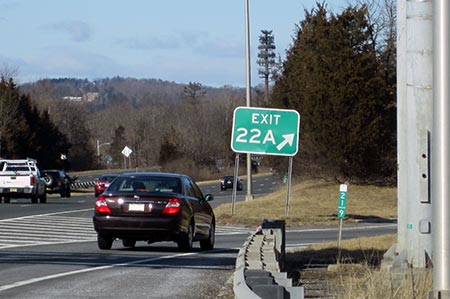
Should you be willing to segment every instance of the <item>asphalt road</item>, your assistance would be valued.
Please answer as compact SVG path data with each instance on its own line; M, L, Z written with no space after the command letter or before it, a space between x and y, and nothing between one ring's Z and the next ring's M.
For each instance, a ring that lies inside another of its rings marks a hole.
M31 204L25 199L12 200L11 204L0 204L0 298L188 298L220 298L231 281L238 250L255 228L241 227L217 227L215 249L211 251L200 251L197 243L192 253L180 253L175 243L167 242L148 244L139 241L135 249L124 249L117 240L114 244L112 250L104 251L97 248L95 232L91 221L94 199L93 193L69 198L50 196L47 204ZM289 228L286 235L288 247L301 247L313 243L336 240L337 228ZM395 231L395 224L361 224L354 227L345 227L344 238L360 235L378 234ZM218 181L201 186L204 193L214 193L216 205L231 199L231 191L220 191ZM260 194L267 193L277 187L273 180L256 179ZM237 197L243 199L245 195L245 189Z

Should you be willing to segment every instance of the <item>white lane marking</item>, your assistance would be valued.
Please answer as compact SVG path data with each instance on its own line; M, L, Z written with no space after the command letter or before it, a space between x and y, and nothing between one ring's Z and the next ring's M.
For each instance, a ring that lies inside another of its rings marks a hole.
M82 209L80 210L67 211L25 216L0 220L0 249L8 249L16 247L21 247L41 245L86 242L91 242L96 241L97 235L94 229L91 217L87 218L78 217L60 216L68 213L89 211L93 209ZM216 229L216 235L247 235L255 230L251 228L245 227L230 227L218 226Z
M40 245L59 244L86 242L96 241L97 236L91 218L60 216L69 213L89 211L93 209L76 210L25 216L0 220L0 249L8 249L16 247L23 247Z
M39 217L46 216L50 216L55 215L72 213L77 212L89 211L93 211L93 208L86 208L88 209L83 209L66 211L49 213L33 215L18 217L15 218L1 219L0 222L5 222L14 221L20 219L26 219Z
M198 254L200 253L192 252L194 253L184 253L167 256L165 256L134 261L125 263L113 264L77 270L65 272L36 278L20 281L8 285L0 286L0 292L6 290L34 283L52 279L59 278L71 275L85 273L102 270L110 269L116 267L120 267L133 265L140 264L162 260Z

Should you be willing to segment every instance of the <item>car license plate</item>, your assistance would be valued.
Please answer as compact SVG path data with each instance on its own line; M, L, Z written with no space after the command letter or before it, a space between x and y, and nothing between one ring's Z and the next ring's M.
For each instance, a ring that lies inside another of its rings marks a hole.
M10 188L10 192L17 192L17 188Z
M145 209L145 205L143 204L129 204L128 210L131 211L144 211Z

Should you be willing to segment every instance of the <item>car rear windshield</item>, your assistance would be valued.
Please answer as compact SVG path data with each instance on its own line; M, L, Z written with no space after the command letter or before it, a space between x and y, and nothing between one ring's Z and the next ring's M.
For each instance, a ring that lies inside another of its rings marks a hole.
M111 192L158 192L177 193L181 193L181 184L179 178L165 177L119 177L106 189Z
M13 171L17 172L24 171L30 171L30 167L26 164L7 164L6 169L4 170L9 171Z
M104 175L106 176L102 176L98 179L104 181L110 181L114 180L114 178L118 177L115 175Z

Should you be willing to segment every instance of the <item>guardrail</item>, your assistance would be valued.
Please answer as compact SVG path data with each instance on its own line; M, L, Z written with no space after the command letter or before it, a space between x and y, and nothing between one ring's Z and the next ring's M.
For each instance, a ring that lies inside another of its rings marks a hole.
M233 288L236 299L304 299L304 291L303 287L296 287L292 286L292 280L287 278L287 272L281 272L284 265L285 243L285 220L269 220L265 219L259 229L249 237L240 250L236 262L236 268L234 274Z
M71 185L71 189L83 188L87 188L95 186L95 182L97 181L93 180L95 181L76 182L72 183Z

